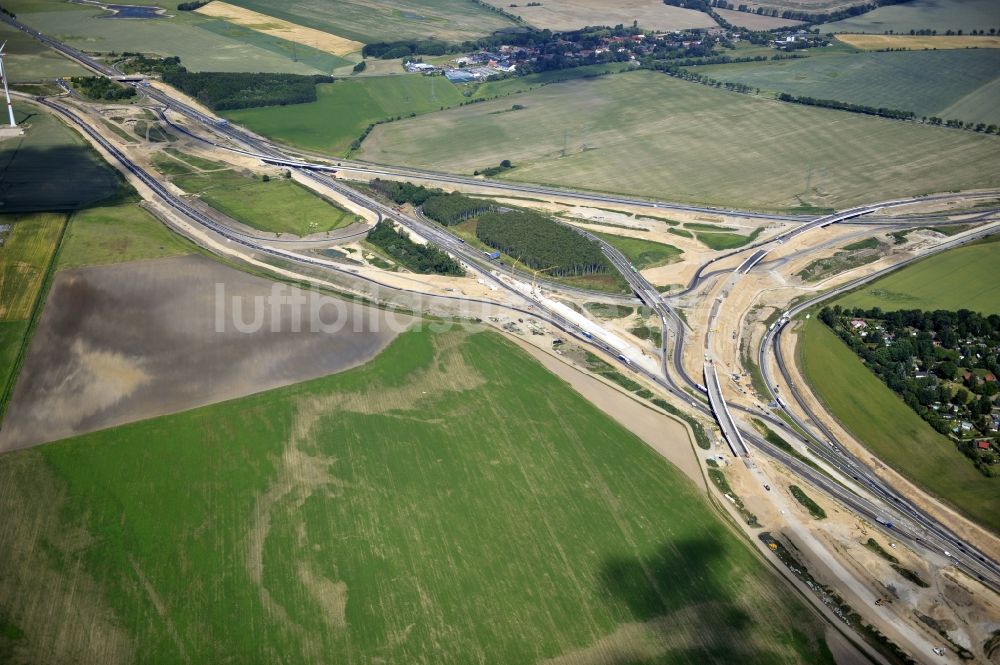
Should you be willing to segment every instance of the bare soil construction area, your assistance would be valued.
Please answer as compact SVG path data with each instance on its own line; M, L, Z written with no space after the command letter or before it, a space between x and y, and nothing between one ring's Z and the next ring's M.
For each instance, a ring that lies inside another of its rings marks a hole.
M374 356L414 319L315 294L244 273L198 255L64 271L57 275L22 370L0 436L0 450L10 450L213 403L322 376L359 365ZM300 302L294 314L292 300Z

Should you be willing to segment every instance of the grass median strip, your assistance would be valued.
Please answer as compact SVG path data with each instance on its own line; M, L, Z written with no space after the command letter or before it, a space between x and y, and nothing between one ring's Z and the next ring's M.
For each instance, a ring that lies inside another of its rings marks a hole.
M796 485L790 485L789 490L793 497L808 510L811 515L816 519L825 519L827 516L825 510L806 494L801 488Z

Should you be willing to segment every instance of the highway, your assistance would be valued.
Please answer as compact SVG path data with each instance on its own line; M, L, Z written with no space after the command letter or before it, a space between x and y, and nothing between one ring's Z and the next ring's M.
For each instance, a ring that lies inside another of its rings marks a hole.
M779 406L808 437L798 437L812 452L841 470L870 491L884 499L888 507L882 518L893 515L910 520L923 532L925 541L934 547L939 555L950 551L952 562L997 589L994 580L1000 573L1000 568L982 553L961 540L951 531L898 494L869 467L840 444L833 433L811 409L796 389L792 389L792 378L781 353L781 334L788 329L790 320L820 303L845 293L910 263L923 259L932 254L954 248L1000 231L1000 224L995 223L937 245L929 251L808 300L788 310L779 322L765 334L758 351L758 361L767 388ZM782 376L782 383L786 388L785 392L807 418L800 418L783 397L779 398L778 384L770 373L769 358L773 358Z
M780 462L857 513L873 520L892 512L904 511L917 525L912 530L904 519L893 531L914 543L940 551L947 547L971 554L953 563L999 589L1000 567L950 534L946 528L901 502L897 494L866 476L856 475L857 463L840 454L823 458L866 486L864 490L880 495L874 500L849 489L764 441L755 431L739 429L722 394L714 365L704 373L711 408L689 396L670 376L667 363L671 333L674 338L673 368L689 388L706 391L685 374L681 362L686 325L647 281L639 275L615 249L602 242L602 249L644 303L655 309L663 322L662 375L632 364L627 367L686 403L695 411L716 418L736 456L749 456L748 443ZM334 180L328 172L332 167L291 158L270 143L205 114L146 84L141 90L154 101L247 148L243 152L270 163L283 165L381 215L393 219L459 258L491 284L515 295L526 305L520 309L492 301L455 296L430 297L473 302L502 307L544 320L584 343L616 356L616 349L582 329L499 277L490 266L482 265L482 255L439 227L403 214ZM631 198L476 179L404 169L389 169L353 163L340 168L421 178L528 193L578 198L597 202L802 222L797 228L725 256L756 250L734 271L736 276L747 274L779 244L814 229L871 214L879 209L935 199L922 197L857 207L809 221L794 217L655 202ZM348 268L266 245L261 239L241 234L212 220L169 191L65 106L45 100L41 102L79 127L175 211L216 234L251 251L336 272L392 290L403 291ZM5 17L0 18L101 74L113 76L115 72L81 53ZM687 290L699 286L710 263L700 267ZM809 446L825 445L817 439Z
M908 536L910 540L939 553L956 551L967 554L963 559L951 558L953 563L996 589L1000 589L1000 566L961 540L943 525L908 502L857 459L847 453L827 428L823 428L826 442L813 435L803 442L813 453L875 497L880 514L876 516L877 520L894 523L893 533ZM877 210L911 204L914 199L897 199L850 209L823 217L775 237L765 246L755 250L732 272L732 280L713 305L707 325L706 345L722 308L727 290L742 276L746 275L779 245L808 231L871 213ZM786 313L764 337L759 356L759 363L772 398L783 408L806 433L812 429L789 411L773 380L767 373L766 348L786 326L789 318L809 308L819 301L833 297L916 259L914 258L797 306ZM708 384L711 407L734 454L740 454L738 426L727 405L709 359L706 354L706 380L715 379L715 384ZM944 251L1000 230L1000 225L994 224L944 242L936 247L934 251ZM794 398L815 423L822 423L807 408L798 393L789 387L786 392ZM786 386L790 386L790 381L779 352L775 351L777 362L782 369ZM795 433L792 440L801 440ZM826 489L827 481L819 485ZM862 506L852 506L860 511Z
M713 413L734 456L738 458L747 458L751 455L742 436L731 414L723 395L715 364L710 359L705 362L704 369L705 383Z

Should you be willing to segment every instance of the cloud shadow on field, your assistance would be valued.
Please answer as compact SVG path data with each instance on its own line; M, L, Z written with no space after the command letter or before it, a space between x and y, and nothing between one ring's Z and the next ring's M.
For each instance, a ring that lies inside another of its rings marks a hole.
M129 189L119 174L100 160L91 148L83 146L60 146L47 148L21 147L18 138L0 142L0 213L55 212L78 210L105 201Z
M773 648L765 642L766 634L760 634L763 622L754 619L741 602L744 589L729 587L725 580L734 573L726 553L725 537L706 536L667 543L644 557L625 556L605 559L598 573L597 581L601 590L618 607L624 607L636 623L623 625L615 634L609 635L574 657L582 657L583 662L606 663L674 663L789 662L789 655L778 644Z

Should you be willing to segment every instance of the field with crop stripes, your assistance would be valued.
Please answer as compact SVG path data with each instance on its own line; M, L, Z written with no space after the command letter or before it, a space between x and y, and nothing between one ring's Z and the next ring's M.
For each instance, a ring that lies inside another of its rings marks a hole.
M764 90L879 107L913 111L918 117L931 116L1000 125L1000 49L961 49L954 50L844 54L760 63L744 63L699 67L698 71L719 80L742 83Z
M549 85L521 94L376 127L363 145L363 159L469 174L485 165L510 159L516 167L500 176L505 179L568 186L681 201L749 208L786 209L804 205L835 207L907 195L1000 184L1000 138L772 101L676 80L665 75L645 71ZM497 113L517 103L525 108L515 112Z
M972 30L1000 29L1000 5L993 0L911 0L904 3L886 6L858 16L818 26L821 33L867 33L882 34L890 30L896 33L907 33L911 30L936 30L939 35L949 30L955 31L962 30L966 35Z
M0 577L0 604L5 610L0 645L49 663L71 652L90 662L336 662L536 663L549 657L568 664L625 662L637 649L658 662L832 663L820 624L709 508L705 494L659 456L495 333L435 333L407 332L370 364L339 375L163 418L143 422L0 457L0 555L18 575ZM44 586L45 602L30 592Z

